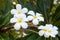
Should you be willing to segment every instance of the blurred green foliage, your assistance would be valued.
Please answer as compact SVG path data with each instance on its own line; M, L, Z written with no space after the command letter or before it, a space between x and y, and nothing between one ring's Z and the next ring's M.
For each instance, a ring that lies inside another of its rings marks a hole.
M14 1L21 4L23 7L26 7L30 10L34 10L32 11L38 12L42 14L43 14L43 15L45 19L45 23L44 21L45 24L50 23L55 25L59 27L60 29L59 25L60 27L60 4L56 4L56 5L53 4L53 0L0 0L0 29L3 27L9 27L11 25L10 22L9 22L12 16L10 12L13 7L14 9L14 5L11 3ZM16 32L19 32L20 34L20 31L16 31L12 28L13 29L10 29L4 32L5 31L1 32L0 30L0 40L59 40L59 38L58 34L56 38L49 39L51 38L46 39L48 38L40 37L40 36L36 34L31 32L26 32L29 34L25 37L21 37L21 38L17 36L21 35ZM33 28L31 29L37 31L37 29ZM56 8L56 6L57 6L57 7ZM54 8L54 9L53 10L53 8ZM50 15L50 13L51 13L51 14Z

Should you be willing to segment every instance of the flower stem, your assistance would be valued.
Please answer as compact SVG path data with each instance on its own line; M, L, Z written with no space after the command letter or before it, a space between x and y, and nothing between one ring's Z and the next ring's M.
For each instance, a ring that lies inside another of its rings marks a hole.
M55 39L55 40L59 40L57 36Z
M44 39L46 40L46 38Z
M51 36L50 39L51 40L53 40Z
M30 29L25 29L27 30L34 33L38 34L39 33L35 31Z

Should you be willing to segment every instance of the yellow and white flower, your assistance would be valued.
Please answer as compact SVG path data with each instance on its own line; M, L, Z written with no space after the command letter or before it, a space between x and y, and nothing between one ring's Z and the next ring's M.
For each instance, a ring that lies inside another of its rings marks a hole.
M24 19L20 18L14 18L16 17L12 18L11 18L10 22L13 23L15 23L14 28L17 30L19 30L21 27L25 29L29 26L28 25L26 22L27 22L27 18L22 18Z
M44 21L44 19L41 14L37 13L36 14L32 11L29 11L28 14L30 14L27 18L30 22L31 20L33 24L36 25L40 22L38 21Z
M27 14L28 10L27 8L22 8L21 4L16 4L16 9L12 9L11 12L11 14L14 14L14 17L24 17L25 15L26 12Z
M49 36L54 37L58 34L58 30L57 32L58 28L57 27L52 25L53 24L46 24L45 26L41 26L37 28L42 30L39 31L39 35L42 36L44 35L47 39Z

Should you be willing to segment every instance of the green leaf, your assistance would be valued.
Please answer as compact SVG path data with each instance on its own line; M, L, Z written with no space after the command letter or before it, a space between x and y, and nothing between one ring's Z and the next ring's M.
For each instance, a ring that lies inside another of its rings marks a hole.
M11 6L12 1L7 0L3 10L1 13L0 18L0 22L1 20L0 24L1 28L3 26L7 26L9 23L11 16L10 12Z
M55 12L52 16L52 20L54 25L59 26L60 26L60 6L58 6Z
M37 4L38 8L37 6L38 11L42 13L45 19L45 23L49 23L50 13L53 1L51 0L37 0Z
M36 12L36 6L34 2L37 2L34 0L18 0L18 2L23 6L21 7L25 7L29 9L30 10L32 10Z
M34 40L39 36L35 34L36 35L33 34L31 35L29 35L31 36L26 39L29 40Z
M35 40L46 40L46 38L42 36L41 38L40 36Z

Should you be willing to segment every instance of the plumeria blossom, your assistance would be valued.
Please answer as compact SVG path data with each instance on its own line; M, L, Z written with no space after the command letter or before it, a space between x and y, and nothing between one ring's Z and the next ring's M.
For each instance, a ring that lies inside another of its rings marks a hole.
M25 29L29 26L28 25L26 22L27 22L27 18L18 18L15 17L11 18L10 22L13 23L15 23L14 28L17 30L19 30L21 27Z
M16 6L16 2L12 2L14 6L15 4Z
M25 15L26 12L27 14L28 10L27 8L22 8L21 4L16 4L16 9L12 9L11 12L11 14L14 14L14 17L24 17Z
M39 35L42 36L44 35L47 39L49 36L54 37L58 34L58 30L57 32L58 28L57 27L52 25L53 24L47 24L44 26L41 25L41 26L37 28L42 30L39 31Z
M23 37L27 36L29 34L27 34L23 32Z
M36 14L32 11L29 11L28 14L30 14L27 18L30 22L31 20L33 24L36 25L40 22L38 21L44 21L44 19L41 14L37 13Z
M54 0L53 4L57 4L57 0Z
M28 35L28 33L27 35L24 31L21 36L21 34L17 37L24 37Z
M60 0L58 3L60 4Z

